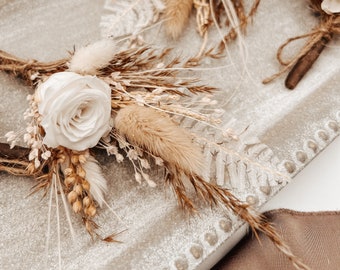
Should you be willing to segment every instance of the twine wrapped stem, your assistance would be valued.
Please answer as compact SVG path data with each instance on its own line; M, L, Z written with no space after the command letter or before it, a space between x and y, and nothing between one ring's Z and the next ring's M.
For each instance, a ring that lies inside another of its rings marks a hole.
M320 16L320 23L314 30L306 34L291 38L290 38L283 44L279 48L277 52L277 58L280 64L284 66L279 72L263 80L264 85L271 82L289 70L290 71L285 81L285 86L289 89L293 90L312 66L330 40L336 35L340 34L340 14L334 14L330 15L325 13L321 8L321 1L315 1L311 0L311 7L314 12ZM284 61L282 57L282 53L286 46L292 42L300 39L307 38L310 37L298 54L288 61Z

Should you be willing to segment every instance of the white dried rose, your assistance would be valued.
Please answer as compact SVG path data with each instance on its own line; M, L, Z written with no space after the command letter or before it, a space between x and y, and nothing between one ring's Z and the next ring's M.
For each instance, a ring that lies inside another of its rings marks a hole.
M325 0L323 1L322 1L321 5L322 11L323 9L326 13L332 15L330 14L340 13L340 0Z
M93 147L99 142L100 138L110 130L111 106L111 91L110 86L95 76L84 76L71 72L62 72L54 74L38 87L36 94L36 98L38 103L38 110L42 117L41 124L45 132L43 143L49 147L56 148L54 147L63 146L70 149L80 151Z

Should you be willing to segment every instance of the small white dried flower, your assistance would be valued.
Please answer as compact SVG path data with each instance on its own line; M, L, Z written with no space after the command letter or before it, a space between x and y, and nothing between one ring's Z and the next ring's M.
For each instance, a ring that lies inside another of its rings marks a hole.
M34 165L36 169L40 167L41 163L37 157L34 161Z
M124 159L123 155L119 154L116 154L115 157L116 157L116 161L119 163L123 161Z
M105 148L107 152L108 155L116 155L118 153L118 149L117 147L113 145L110 145Z
M129 143L125 140L120 139L118 140L119 148L122 149L123 149L129 146Z
M141 174L137 172L135 172L135 176L134 174L135 178L135 179L140 185L141 183L141 178L142 180L141 175Z
M27 133L25 133L23 138L25 143L29 144L28 143L30 142L32 138L31 134Z
M154 157L156 165L160 166L164 166L164 162L162 158L158 157Z
M131 160L137 160L138 158L138 154L136 150L132 149L130 149L127 154L127 157Z
M30 161L38 157L38 149L36 148L34 148L30 151L29 156L29 161Z
M142 167L146 169L150 169L150 165L148 161L145 159L140 159L141 165Z
M48 150L44 152L41 156L41 159L42 157L45 161L46 160L51 157L51 152Z
M35 73L30 76L30 80L34 81L39 75L39 72L37 72Z
M34 99L33 95L29 95L31 94L27 95L26 100L29 101L33 101L33 97Z
M156 183L152 180L151 180L149 175L145 173L142 173L142 175L145 180L150 187L156 187Z
M10 149L13 149L16 145L16 141L14 140L13 140L10 145Z
M10 131L6 133L5 136L7 139L7 141L11 141L16 139L17 137L16 133L14 131Z
M42 147L42 142L39 140L34 140L33 145L32 143L32 148L34 148L41 149Z

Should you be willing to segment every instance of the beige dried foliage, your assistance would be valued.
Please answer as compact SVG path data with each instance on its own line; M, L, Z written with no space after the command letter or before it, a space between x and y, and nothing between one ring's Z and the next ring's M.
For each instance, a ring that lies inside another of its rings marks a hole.
M136 105L131 105L119 110L115 119L115 124L116 132L121 136L125 137L131 144L139 147L154 155L164 160L167 164L171 164L180 168L187 173L193 173L200 174L203 168L203 157L200 148L192 142L190 134L184 129L180 127L172 121L168 115L164 113L151 108L144 107Z
M193 0L167 0L165 1L166 7L164 12L165 16L165 24L166 28L165 28L168 35L175 39L179 38L179 37L183 31L188 21L191 11L193 7Z

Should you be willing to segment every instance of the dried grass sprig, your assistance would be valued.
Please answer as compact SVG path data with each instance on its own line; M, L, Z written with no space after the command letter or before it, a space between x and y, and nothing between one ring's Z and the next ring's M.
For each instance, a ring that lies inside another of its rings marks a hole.
M321 0L310 0L310 7L315 14L318 14L320 21L318 25L309 33L290 38L278 48L276 58L283 67L279 72L263 80L263 83L266 84L271 82L289 70L290 71L285 81L285 86L289 89L293 90L312 66L319 56L329 41L336 35L340 35L340 14L334 14L331 15L324 12L321 7ZM283 60L282 54L285 48L293 42L300 39L304 39L308 38L305 44L299 52L289 60Z
M130 91L143 88L150 91L161 88L167 91L180 95L185 95L181 89L185 88L193 93L210 92L214 90L214 87L196 84L199 80L192 78L182 78L178 76L178 70L173 67L180 66L186 66L187 62L181 63L178 57L169 61L165 64L162 64L169 55L171 49L165 49L159 52L146 46L141 48L133 48L119 51L111 56L112 61L108 61L106 66L98 69L95 75L104 79L114 74L118 84L124 85L126 90ZM70 62L73 58L66 58L49 63L41 62L34 60L25 60L21 59L0 50L0 70L6 71L24 79L27 83L31 85L57 72L61 72L67 70ZM91 73L95 72L91 69ZM82 68L76 67L80 70Z
M132 144L144 149L168 163L182 168L185 172L190 173L194 172L198 173L202 170L203 164L200 148L192 143L191 136L187 131L180 127L171 120L167 114L157 111L153 109L134 105L130 105L120 110L117 114L115 121L115 128L118 134L124 137Z
M292 252L290 248L279 234L272 224L269 223L264 216L258 213L247 204L242 202L237 198L227 189L222 188L212 183L207 182L198 175L186 173L179 168L170 166L168 169L167 182L172 188L178 200L180 206L190 212L195 212L195 207L193 201L188 197L186 189L183 182L183 178L188 179L194 189L196 194L203 200L208 203L211 207L215 207L219 205L226 209L230 210L237 216L248 223L256 237L258 232L264 233L274 244L292 263L296 269L302 269L306 270L311 268L306 265Z

